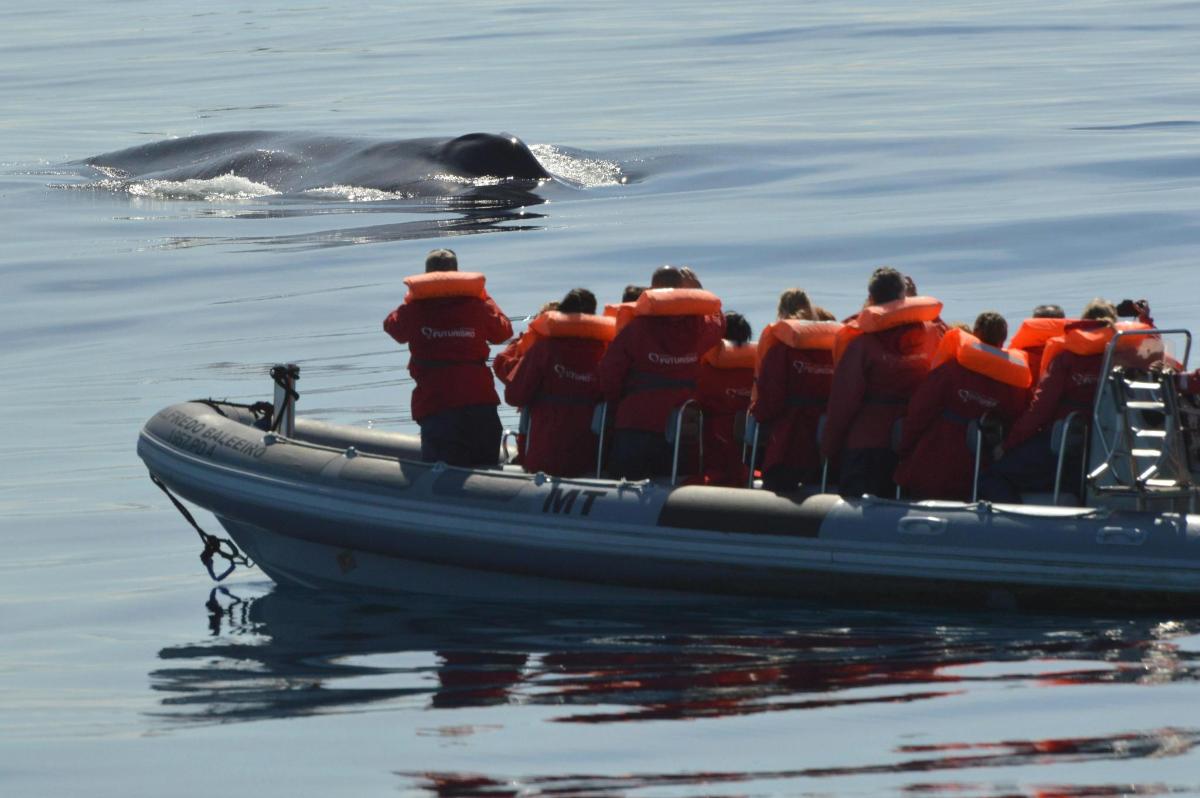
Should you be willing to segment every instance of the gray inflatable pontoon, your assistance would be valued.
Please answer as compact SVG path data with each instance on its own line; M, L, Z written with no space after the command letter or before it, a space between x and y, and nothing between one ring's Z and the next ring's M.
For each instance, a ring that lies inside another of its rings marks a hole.
M238 546L276 582L318 588L445 594L507 600L663 598L691 593L824 598L881 604L903 598L955 606L985 603L1056 608L1108 606L1123 609L1154 605L1180 612L1200 612L1200 526L1191 461L1199 437L1193 400L1176 395L1169 375L1149 376L1106 364L1107 378L1098 397L1086 477L1086 507L852 499L826 494L787 496L766 491L598 479L556 479L512 469L474 470L420 462L418 438L293 418L287 390L275 409L209 401L174 404L151 417L139 436L138 453L163 487L215 515ZM1141 439L1154 439L1155 466L1146 466L1152 452Z

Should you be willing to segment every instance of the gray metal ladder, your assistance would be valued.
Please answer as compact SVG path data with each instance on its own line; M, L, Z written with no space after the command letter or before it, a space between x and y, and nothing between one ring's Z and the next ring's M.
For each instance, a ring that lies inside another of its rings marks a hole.
M1196 498L1195 481L1189 466L1175 375L1171 369L1154 370L1111 365L1115 338L1106 357L1094 412L1090 470L1087 475L1088 486L1099 497L1131 497L1137 509L1147 509L1147 503L1154 500L1185 500L1192 507Z

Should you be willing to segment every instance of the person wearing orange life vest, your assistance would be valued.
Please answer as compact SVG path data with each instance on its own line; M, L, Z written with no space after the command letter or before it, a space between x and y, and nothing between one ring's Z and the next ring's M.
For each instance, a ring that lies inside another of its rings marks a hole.
M682 288L682 277L678 268L664 265L654 273L650 288L639 297L636 314L617 334L600 363L598 373L601 388L609 405L609 418L615 418L609 462L612 474L630 479L639 479L671 473L671 448L665 437L666 425L672 410L694 396L701 357L721 340L726 329L718 297L704 290Z
M1065 336L1047 341L1040 378L1028 408L1015 423L1003 442L994 453L995 463L981 481L980 494L983 499L1000 502L1017 502L1022 492L1044 492L1053 490L1058 459L1052 450L1051 439L1054 422L1077 411L1088 427L1100 376L1105 347L1113 335L1117 316L1116 308L1105 300L1095 299L1085 308L1081 320L1067 325ZM1065 474L1079 474L1080 462L1065 463Z
M498 380L505 385L509 384L512 375L523 356L537 337L536 333L531 329L527 329L524 333L520 334L508 342L504 349L495 355L492 362L492 370ZM557 310L559 304L556 300L544 304L540 310L539 315L550 311Z
M930 373L911 398L904 421L895 480L914 499L970 500L973 490L974 456L967 443L967 425L985 414L1008 428L1025 408L1032 379L1024 354L1002 349L1007 336L1007 323L1003 317L993 311L978 315L970 334L954 328L944 336ZM984 462L990 461L990 455L985 453Z
M762 467L764 488L776 492L794 491L800 483L817 484L821 477L821 460L817 435L820 417L825 412L833 377L833 341L842 324L832 321L833 315L812 304L805 291L794 288L781 293L777 314L778 320L764 331L759 340L759 358L754 395L750 410L756 420L765 426L766 441L759 441L763 451Z
M726 312L725 338L702 357L697 383L697 397L704 415L704 484L738 487L746 485L748 474L742 459L741 447L735 436L736 414L747 410L750 402L755 370L755 346L749 342L751 335L750 323L740 313Z
M895 269L884 267L873 272L868 285L870 304L859 313L855 325L847 325L838 336L845 344L835 350L835 369L820 446L822 455L831 460L840 458L839 492L845 497L867 494L886 496L894 493L893 473L898 462L892 443L894 423L903 418L910 397L927 374L946 325L939 320L942 303L930 297L905 297L905 278Z
M421 428L421 458L427 462L442 461L455 466L495 466L498 462L502 429L496 409L499 400L488 365L489 343L502 343L512 336L511 324L485 291L483 274L459 272L456 254L446 248L431 251L426 259L425 274L405 278L410 294L384 321L383 328L395 341L409 346L410 357L408 369L416 384L412 394L412 415Z
M623 292L621 302L607 304L604 308L604 315L616 319L616 330L622 329L635 314L637 300L646 289L646 287L631 284L626 286Z
M595 372L606 347L615 335L615 320L596 315L596 298L589 290L577 288L567 293L556 310L543 313L530 325L537 337L519 362L505 390L505 399L510 405L527 408L530 413L530 429L521 463L527 472L540 471L553 476L570 477L583 475L594 469L597 441L591 427L593 409L600 398Z
M1013 336L1010 347L1025 352L1035 385L1039 379L1041 371L1041 363L1046 343L1053 338L1062 336L1067 325L1077 320L1069 320L1060 306L1053 304L1044 304L1036 307L1031 317L1023 321Z

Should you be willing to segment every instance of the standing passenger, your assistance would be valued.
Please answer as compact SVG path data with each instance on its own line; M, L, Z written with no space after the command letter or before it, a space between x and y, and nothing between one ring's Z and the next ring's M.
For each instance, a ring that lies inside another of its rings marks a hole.
M778 309L778 321L764 330L759 342L759 361L751 412L759 423L765 426L766 439L762 464L764 488L778 492L794 491L799 483L816 484L821 478L821 460L817 437L819 422L828 402L834 372L832 346L841 324L832 320L833 316L812 305L806 293L800 289L790 289L781 293Z
M654 273L650 288L639 297L635 316L618 332L597 369L601 388L616 414L610 463L613 474L633 480L671 473L671 448L665 436L667 422L672 410L694 397L701 356L720 341L726 329L718 298L705 290L682 288L682 276L677 268L665 265Z
M1024 354L1001 349L1007 337L1007 323L1003 317L993 311L978 315L971 334L953 328L945 336L931 372L912 397L903 426L899 465L894 479L915 499L967 500L972 498L975 460L967 440L968 425L987 414L1008 429L1024 408L1032 379ZM983 454L982 463L990 462L990 454Z
M416 384L412 394L412 416L421 427L421 457L426 462L441 461L454 466L495 466L499 460L501 426L496 408L499 402L488 365L489 343L500 343L512 336L512 325L484 290L484 275L457 271L457 257L450 249L432 250L426 258L425 274L405 278L409 291L404 302L384 320L384 330L398 342L409 345L410 358L408 368Z
M595 315L596 297L586 289L579 288L571 290L558 305L558 310L541 314L531 325L537 337L517 366L505 391L505 400L512 405L530 410L530 429L521 463L527 472L541 471L550 475L568 477L583 475L594 467L597 441L591 430L592 410L601 397L596 378L596 369L607 345L616 332L614 319Z
M746 486L748 474L743 462L735 428L738 414L748 410L754 380L755 348L749 341L752 329L743 315L729 311L725 316L726 326L724 339L706 353L702 360L699 373L697 397L704 415L704 480L707 485Z
M904 417L909 399L929 371L931 359L940 342L944 325L936 324L942 303L929 297L905 297L905 279L897 270L885 267L875 270L868 284L870 304L857 316L857 329L837 360L827 411L827 420L821 439L821 454L828 459L840 458L839 492L844 496L874 495L887 496L894 492L893 474L898 460L892 443L896 422Z

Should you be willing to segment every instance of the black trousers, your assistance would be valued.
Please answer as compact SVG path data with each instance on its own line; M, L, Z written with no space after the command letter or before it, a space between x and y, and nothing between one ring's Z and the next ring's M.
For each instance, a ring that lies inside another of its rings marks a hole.
M870 449L847 449L842 453L838 487L839 494L848 498L861 496L865 494L886 498L893 498L895 494L894 472L898 463L898 455L890 449L872 448Z
M613 431L608 470L611 475L632 480L639 480L653 477L670 476L673 450L663 434L644 430L630 429L618 429Z
M449 465L468 467L485 467L496 466L499 462L502 427L495 404L465 406L446 410L418 421L421 429L421 458L427 462L444 462Z

